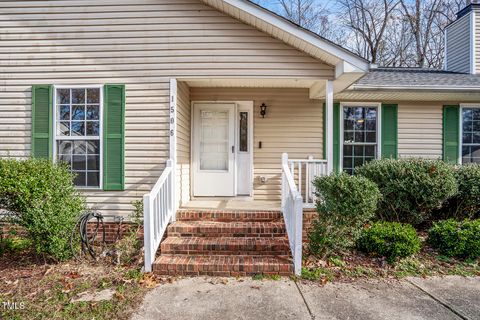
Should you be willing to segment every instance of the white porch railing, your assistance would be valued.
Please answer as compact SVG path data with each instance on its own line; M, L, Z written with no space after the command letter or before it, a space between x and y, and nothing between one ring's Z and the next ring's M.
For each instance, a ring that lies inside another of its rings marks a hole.
M288 154L284 153L282 156L282 202L281 206L287 232L290 247L294 262L294 270L296 275L300 275L302 263L303 227L303 207L314 207L316 199L315 192L313 185L313 181L316 176L323 176L328 174L327 164L327 160L314 160L312 156L305 160L295 159L288 159ZM295 182L296 178L298 182L298 188Z
M297 181L298 191L302 195L303 199L303 203L304 207L314 207L316 202L315 187L314 189L313 182L315 177L328 175L327 160L323 160L315 159L311 156L307 159L289 159L287 154L287 162L293 177L294 177L294 181Z
M165 169L156 183L150 193L144 195L143 199L144 211L144 233L145 267L145 272L151 272L156 253L167 227L169 222L175 220L175 211L176 207L174 201L174 182L175 176L173 170L173 164L172 160L167 160L167 164Z
M293 258L294 266L294 271L296 275L301 275L302 257L302 245L303 211L303 201L301 195L296 187L292 173L288 165L288 155L284 153L282 156L282 202L281 206L287 232L289 243Z

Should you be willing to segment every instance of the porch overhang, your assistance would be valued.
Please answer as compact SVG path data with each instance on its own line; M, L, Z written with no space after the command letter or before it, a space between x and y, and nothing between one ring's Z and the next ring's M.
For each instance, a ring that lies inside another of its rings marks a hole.
M343 91L349 87L358 80L365 75L365 71L364 71L345 61L340 61L335 67L335 79L333 79L333 93L335 94L339 93ZM317 81L314 86L310 87L310 93L309 95L311 99L325 99L327 92L327 81Z
M337 66L340 63L345 62L363 72L367 72L370 68L370 62L363 58L332 42L278 15L273 12L250 1L244 0L201 0L206 4L236 19L254 27L280 40L293 47L333 66Z
M373 67L369 61L334 43L280 16L275 13L252 2L247 0L202 0L203 2L216 9L277 39L333 67L335 71L335 75L333 79L316 79L310 82L295 80L288 83L277 81L270 81L269 86L274 87L300 87L310 89L310 99L325 99L327 95L327 81L333 81L333 87L334 93L339 93L354 83L368 72ZM236 81L236 85L243 86Z

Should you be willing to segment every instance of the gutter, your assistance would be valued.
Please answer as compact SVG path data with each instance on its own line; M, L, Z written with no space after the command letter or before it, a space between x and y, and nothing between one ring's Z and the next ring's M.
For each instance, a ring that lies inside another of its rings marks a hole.
M368 85L354 85L347 89L349 91L366 91L377 90L392 91L396 90L403 91L480 91L480 86L471 86L465 87L453 86L455 87L447 86L390 86Z

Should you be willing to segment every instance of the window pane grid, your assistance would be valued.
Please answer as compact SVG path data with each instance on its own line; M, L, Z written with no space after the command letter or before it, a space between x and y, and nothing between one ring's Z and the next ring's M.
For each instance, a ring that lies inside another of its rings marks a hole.
M100 130L101 126L100 121L100 88L58 88L56 91L56 148L57 160L67 164L72 172L76 175L74 182L76 186L86 188L98 188L100 185L100 176L101 172L100 163Z
M343 170L350 174L354 174L356 168L377 157L377 108L371 107L343 107L343 114Z
M57 111L57 121L56 136L72 137L77 136L88 137L99 136L100 124L100 92L99 88L81 88L75 89L57 89L56 95Z
M476 107L470 108L463 108L462 115L462 164L475 163L480 163L480 108Z

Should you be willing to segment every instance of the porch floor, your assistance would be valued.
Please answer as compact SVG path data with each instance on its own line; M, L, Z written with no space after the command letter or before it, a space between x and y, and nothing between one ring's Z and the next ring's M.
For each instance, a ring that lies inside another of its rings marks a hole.
M241 199L243 198L203 198L201 199L195 199L190 201L179 209L199 209L222 210L240 210L263 211L273 210L277 211L281 209L281 201L269 201L253 200L250 198Z

